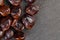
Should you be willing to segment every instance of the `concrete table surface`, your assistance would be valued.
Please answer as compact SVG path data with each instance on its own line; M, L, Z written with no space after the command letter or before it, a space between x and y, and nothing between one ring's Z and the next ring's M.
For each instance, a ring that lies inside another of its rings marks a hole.
M32 29L32 30L26 32L26 36L27 35L25 40L60 40L60 0L37 0L37 2L35 3L39 4L40 8L40 10L36 16L35 16L37 20L36 19L36 24L35 25Z

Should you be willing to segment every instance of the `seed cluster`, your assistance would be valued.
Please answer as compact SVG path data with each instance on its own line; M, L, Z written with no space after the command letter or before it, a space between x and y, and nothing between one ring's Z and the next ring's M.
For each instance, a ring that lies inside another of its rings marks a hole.
M34 16L39 10L39 6L35 5L32 4L37 0L25 0L27 4L27 6L25 8L25 14L21 16L22 12L21 8L22 10L20 3L21 5L22 0L0 0L0 40L2 40L2 38L5 40L10 40L12 37L16 40L24 40L25 39L23 30L25 29L30 30L33 26L35 24L35 20ZM7 3L7 4L6 5L6 3Z

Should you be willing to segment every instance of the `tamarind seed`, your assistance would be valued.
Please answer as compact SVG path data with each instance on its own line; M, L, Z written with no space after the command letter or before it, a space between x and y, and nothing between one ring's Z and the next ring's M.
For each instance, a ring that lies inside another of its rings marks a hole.
M18 20L14 19L14 22L13 20L12 26L15 30L20 31L24 29L24 25L20 22Z
M30 5L26 7L26 13L33 16L34 15L39 11L39 6L34 5Z
M4 0L0 0L0 6L3 6L4 4Z
M21 0L9 0L9 1L13 6L17 6L21 4L20 3L23 1Z
M18 19L20 17L21 13L21 9L18 5L18 7L13 7L11 11L11 14L14 19Z
M15 33L11 30L6 31L6 35L5 33L6 37L11 38L14 34Z
M23 32L19 32L19 33L14 35L15 40L24 40L25 39L24 34Z
M30 30L33 26L35 24L35 20L34 17L30 16L25 16L27 17L22 18L22 21L26 29Z
M3 32L0 26L0 38L2 38L4 34L4 30Z
M2 30L5 31L9 29L12 22L12 21L13 20L9 19L8 15L7 17L2 19L1 22L0 27L1 25Z
M34 3L36 0L26 0L27 3L30 4Z
M10 8L7 6L0 6L0 14L3 16L8 16L6 15L10 14Z

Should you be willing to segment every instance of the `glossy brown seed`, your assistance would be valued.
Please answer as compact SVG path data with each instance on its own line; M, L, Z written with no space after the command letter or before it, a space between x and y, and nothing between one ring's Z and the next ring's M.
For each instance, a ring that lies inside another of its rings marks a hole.
M10 40L8 37L4 36L3 40Z
M0 27L0 38L3 37L4 33Z
M21 32L19 33L14 35L15 40L24 40L25 39L24 34L25 33Z
M34 3L36 0L26 0L27 3L30 4Z
M16 6L20 5L20 4L22 0L9 0L9 1L12 5Z
M33 5L29 5L31 6L26 7L26 13L32 15L32 16L36 14L39 10L39 6Z
M25 25L26 29L30 30L33 26L35 24L35 20L34 17L30 16L26 16L26 17L22 19L23 24Z
M12 26L15 30L20 31L24 29L24 25L22 23L15 19L12 24Z
M9 31L6 31L4 38L4 40L10 40L10 39L14 34L15 33L11 30L7 30Z
M0 27L1 25L2 30L5 31L9 29L12 22L12 21L13 20L9 19L8 15L7 17L2 19L1 22Z
M0 37L2 37L4 32L2 31L0 31Z
M0 6L3 6L4 4L4 0L0 0Z
M2 16L0 13L0 18L1 20Z
M21 9L18 5L18 7L13 7L11 11L11 14L13 18L18 19L20 17L21 13Z
M6 37L11 38L14 34L15 33L11 30L6 31L6 35L5 33Z
M3 16L8 16L6 15L10 14L10 8L7 6L0 6L0 14Z

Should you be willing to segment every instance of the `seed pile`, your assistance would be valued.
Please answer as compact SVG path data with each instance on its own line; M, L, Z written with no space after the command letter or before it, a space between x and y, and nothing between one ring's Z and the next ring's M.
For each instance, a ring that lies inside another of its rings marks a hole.
M25 0L26 4L27 2L27 7L26 5L24 12L25 10L25 14L21 16L21 15L23 11L20 4L21 4L22 0L0 0L0 36L0 40L3 40L1 38L3 38L5 40L10 40L12 37L16 40L24 40L25 39L23 30L25 29L30 30L33 26L35 24L35 20L34 16L39 10L39 6L35 5L32 4L37 0ZM7 4L6 5L6 3L7 3Z

